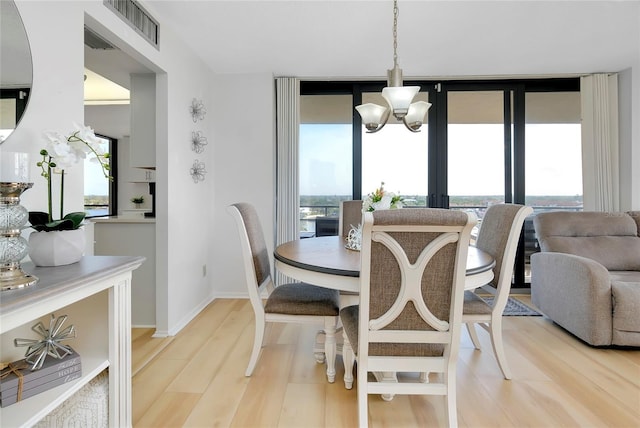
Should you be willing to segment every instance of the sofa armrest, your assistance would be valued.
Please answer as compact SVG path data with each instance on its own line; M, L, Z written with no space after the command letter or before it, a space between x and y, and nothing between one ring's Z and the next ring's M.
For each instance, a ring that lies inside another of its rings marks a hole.
M610 345L612 338L612 306L611 279L606 268L594 260L566 253L542 252L531 255L531 267L532 271L531 290L532 303L555 322L581 339L593 345Z

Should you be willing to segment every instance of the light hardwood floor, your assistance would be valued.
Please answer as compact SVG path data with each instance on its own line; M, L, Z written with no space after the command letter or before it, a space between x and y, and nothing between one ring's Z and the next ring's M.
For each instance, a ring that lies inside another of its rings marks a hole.
M134 376L143 368L153 360L164 348L170 344L174 337L158 338L153 338L152 336L155 330L154 328L134 328L132 331L132 376Z
M317 327L282 325L268 329L265 346L253 376L247 379L244 374L252 346L254 327L253 313L248 300L221 299L213 302L170 342L150 338L149 330L134 333L134 362L159 352L133 377L133 422L136 427L357 427L356 381L352 390L344 389L342 359L338 356L336 382L329 385L326 380L324 365L315 363L312 348ZM458 418L460 427L640 427L640 351L592 348L577 340L544 317L505 317L503 325L506 351L513 374L511 382L504 380L493 355L488 335L481 329L478 333L483 345L483 351L475 351L464 329L458 365ZM389 403L377 396L369 396L370 427L440 427L444 420L444 401L443 397L397 396Z

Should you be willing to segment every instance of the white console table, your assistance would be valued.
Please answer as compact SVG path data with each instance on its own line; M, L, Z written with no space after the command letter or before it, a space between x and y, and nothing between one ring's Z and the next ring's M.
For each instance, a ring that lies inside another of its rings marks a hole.
M105 369L109 368L109 425L113 427L131 427L131 273L144 262L145 257L85 256L80 262L61 267L35 267L30 262L22 264L23 270L38 277L39 281L36 285L22 289L0 292L0 361L9 362L24 358L25 348L15 348L13 338L38 338L30 328L40 320L48 328L51 314L68 316L65 326L74 324L78 337L65 343L73 347L81 356L83 377L6 407L0 409L0 427L29 427L36 423Z

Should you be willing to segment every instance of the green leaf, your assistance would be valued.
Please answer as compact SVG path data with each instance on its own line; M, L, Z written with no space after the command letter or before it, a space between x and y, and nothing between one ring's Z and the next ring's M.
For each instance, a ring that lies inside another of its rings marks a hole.
M42 212L30 211L28 216L29 222L30 222L32 226L44 225L44 224L48 223L49 219L48 213L44 212Z
M84 212L72 212L64 216L63 220L70 220L72 221L74 225L73 229L75 229L79 228L83 221L86 215Z
M63 219L48 222L48 214L43 212L29 212L29 222L31 223L31 227L37 231L53 231L74 230L80 227L86 215L84 212L75 212L65 215Z

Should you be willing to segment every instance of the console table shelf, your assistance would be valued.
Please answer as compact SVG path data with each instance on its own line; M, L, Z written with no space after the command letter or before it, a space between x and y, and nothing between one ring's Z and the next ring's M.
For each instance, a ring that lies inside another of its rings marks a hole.
M12 344L15 338L35 338L31 326L40 321L48 328L51 314L68 316L66 325L74 324L78 337L66 342L80 354L83 377L6 407L0 409L0 426L13 427L27 427L35 424L105 369L109 368L109 426L131 427L131 273L145 261L144 257L86 256L80 262L61 267L35 267L30 263L23 263L23 270L40 278L36 285L23 289L4 291L0 294L0 361L9 362L24 358L25 348L17 348Z

